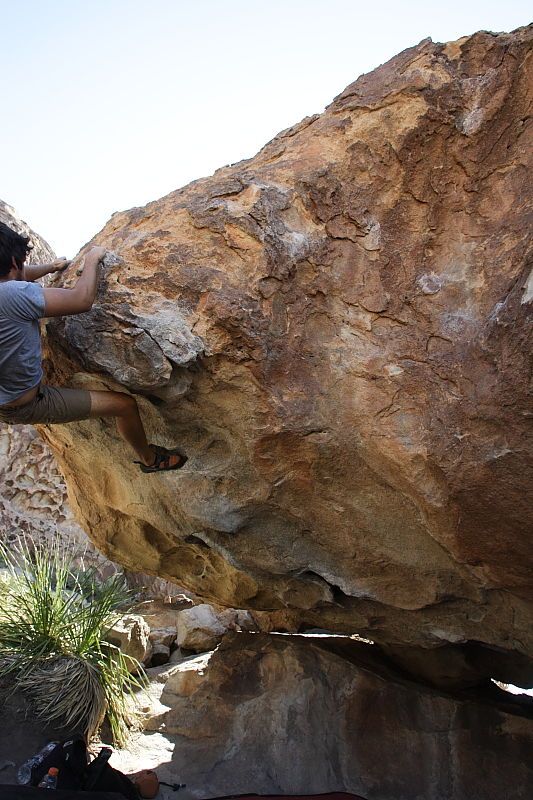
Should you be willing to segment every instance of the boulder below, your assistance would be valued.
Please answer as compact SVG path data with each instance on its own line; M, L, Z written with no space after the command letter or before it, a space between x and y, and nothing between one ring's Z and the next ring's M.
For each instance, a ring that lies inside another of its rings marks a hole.
M199 656L157 673L157 681L152 684L144 738L149 752L151 737L164 737L167 743L165 774L186 785L198 797L250 794L300 794L347 791L375 800L449 800L494 800L497 796L511 800L523 800L533 792L533 772L527 754L533 742L533 708L527 718L475 700L437 693L405 680L383 668L371 653L359 660L348 661L327 649L339 640L315 640L299 637L229 633L215 653Z

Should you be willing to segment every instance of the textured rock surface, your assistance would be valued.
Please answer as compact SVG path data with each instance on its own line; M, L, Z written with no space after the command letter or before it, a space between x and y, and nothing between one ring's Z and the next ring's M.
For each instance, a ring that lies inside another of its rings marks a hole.
M0 423L0 540L12 549L23 543L30 547L37 545L47 548L60 541L69 551L80 566L93 568L102 581L121 570L99 552L76 521L69 507L65 483L50 449L32 426L11 426ZM144 575L144 584L150 587L154 580Z
M393 646L478 642L508 654L533 652L531 620L531 477L526 457L530 407L527 395L527 317L533 296L528 249L530 202L528 105L531 27L508 34L479 33L444 45L425 40L349 86L321 115L308 118L276 137L254 158L226 168L146 206L114 215L95 241L111 250L95 308L87 315L50 323L51 378L81 386L123 388L137 394L151 438L163 444L183 443L191 458L182 473L147 477L139 473L110 423L88 422L45 430L69 483L78 516L99 547L113 560L175 580L205 598L239 608L298 609L304 622L360 634Z
M60 541L68 547L79 564L94 569L102 581L122 570L99 552L76 521L69 505L66 486L49 446L39 436L35 428L31 426L11 426L0 423L0 540L13 547L22 541L47 546L54 542ZM128 585L139 597L160 598L173 602L175 608L190 606L194 602L183 595L182 588L169 581L144 574L125 571L124 575Z
M177 631L176 627L168 627L166 628L161 628L151 629L149 637L153 644L161 644L169 648L173 645L177 637Z
M526 800L533 789L533 772L526 756L533 739L533 720L467 700L459 700L429 691L389 674L380 674L364 664L351 663L307 640L232 633L212 655L199 657L159 673L159 689L154 683L147 727L175 744L171 767L173 775L201 796L253 793L264 794L296 794L346 790L376 800L473 800L492 800L497 797Z

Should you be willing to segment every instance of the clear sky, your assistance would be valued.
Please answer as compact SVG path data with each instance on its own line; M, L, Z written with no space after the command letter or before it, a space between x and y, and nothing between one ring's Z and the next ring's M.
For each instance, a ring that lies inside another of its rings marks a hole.
M0 55L1 147L0 198L7 202L62 255L71 256L102 227L113 212L146 203L222 166L253 155L277 133L308 115L319 112L354 79L429 35L435 41L448 41L479 30L508 31L531 22L531 3L524 0L395 0L119 0L0 0L2 35Z

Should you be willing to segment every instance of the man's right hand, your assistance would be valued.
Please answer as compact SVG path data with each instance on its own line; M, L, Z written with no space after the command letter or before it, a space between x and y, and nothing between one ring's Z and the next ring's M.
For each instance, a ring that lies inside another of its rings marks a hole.
M83 272L87 259L88 259L90 263L97 264L102 262L107 252L106 248L99 246L93 246L84 254L82 262L76 271L76 275L80 276Z
M106 248L99 246L92 246L86 255L99 261L103 260L107 251Z
M99 246L93 246L84 254L83 267L77 270L79 277L76 285L72 288L44 288L45 305L44 316L49 317L61 316L78 314L90 311L95 300L98 278L98 266L107 253L106 248Z

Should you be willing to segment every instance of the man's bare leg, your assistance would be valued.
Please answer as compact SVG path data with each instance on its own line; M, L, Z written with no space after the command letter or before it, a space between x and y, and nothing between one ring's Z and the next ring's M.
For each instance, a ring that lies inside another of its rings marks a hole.
M123 439L130 444L144 465L150 466L154 464L156 456L155 452L148 444L144 428L135 399L131 396L124 393L109 391L91 391L91 418L108 417L115 417L118 431ZM171 463L176 464L180 461L180 456L171 456Z

